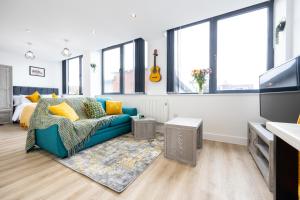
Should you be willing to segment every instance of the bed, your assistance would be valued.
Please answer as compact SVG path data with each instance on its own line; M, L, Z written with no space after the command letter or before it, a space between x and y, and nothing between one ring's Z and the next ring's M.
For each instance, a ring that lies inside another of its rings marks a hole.
M17 86L13 86L14 111L13 113L12 120L13 122L20 123L20 126L27 128L29 125L30 120L32 113L33 113L37 103L33 103L29 101L26 97L26 96L31 94L36 91L40 93L42 98L49 98L52 96L47 96L53 94L51 93L59 94L59 92L58 88L51 88L33 87Z

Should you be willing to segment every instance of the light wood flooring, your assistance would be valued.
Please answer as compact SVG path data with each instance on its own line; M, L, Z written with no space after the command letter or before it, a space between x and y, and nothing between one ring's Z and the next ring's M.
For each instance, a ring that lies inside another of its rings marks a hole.
M124 199L132 200L139 199L146 200L150 199L165 200L195 200L271 200L272 196L263 180L261 175L251 157L245 147L241 146L217 142L205 141L203 150L199 152L197 165L195 168L165 159L163 154L121 194L116 193L105 187L96 183L88 178L67 168L55 161L51 155L41 150L26 154L24 150L26 134L27 132L15 125L0 126L0 199L72 199L99 199L103 200Z

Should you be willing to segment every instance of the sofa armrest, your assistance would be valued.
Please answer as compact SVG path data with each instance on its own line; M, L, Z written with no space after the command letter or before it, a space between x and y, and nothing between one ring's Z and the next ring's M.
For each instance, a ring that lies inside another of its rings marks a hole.
M124 107L123 106L122 111L124 114L127 114L131 116L136 116L137 114L137 109L136 108Z

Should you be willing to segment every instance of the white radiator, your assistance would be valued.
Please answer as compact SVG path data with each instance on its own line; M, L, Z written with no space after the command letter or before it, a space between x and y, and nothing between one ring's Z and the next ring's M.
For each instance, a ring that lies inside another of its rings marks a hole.
M132 100L125 103L126 104L137 108L138 109L138 113L140 113L146 116L146 117L150 117L155 118L157 122L163 123L167 121L168 121L169 115L169 104L167 100L157 99L142 99L138 98L137 100Z

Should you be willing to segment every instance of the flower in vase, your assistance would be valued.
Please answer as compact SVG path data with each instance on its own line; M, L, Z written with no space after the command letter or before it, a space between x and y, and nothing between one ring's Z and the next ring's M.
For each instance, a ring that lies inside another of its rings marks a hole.
M198 85L199 91L200 92L204 91L203 90L203 85L205 84L206 80L206 75L210 74L211 72L211 68L207 68L205 69L196 69L192 70L192 75L194 79L194 81L196 81Z

